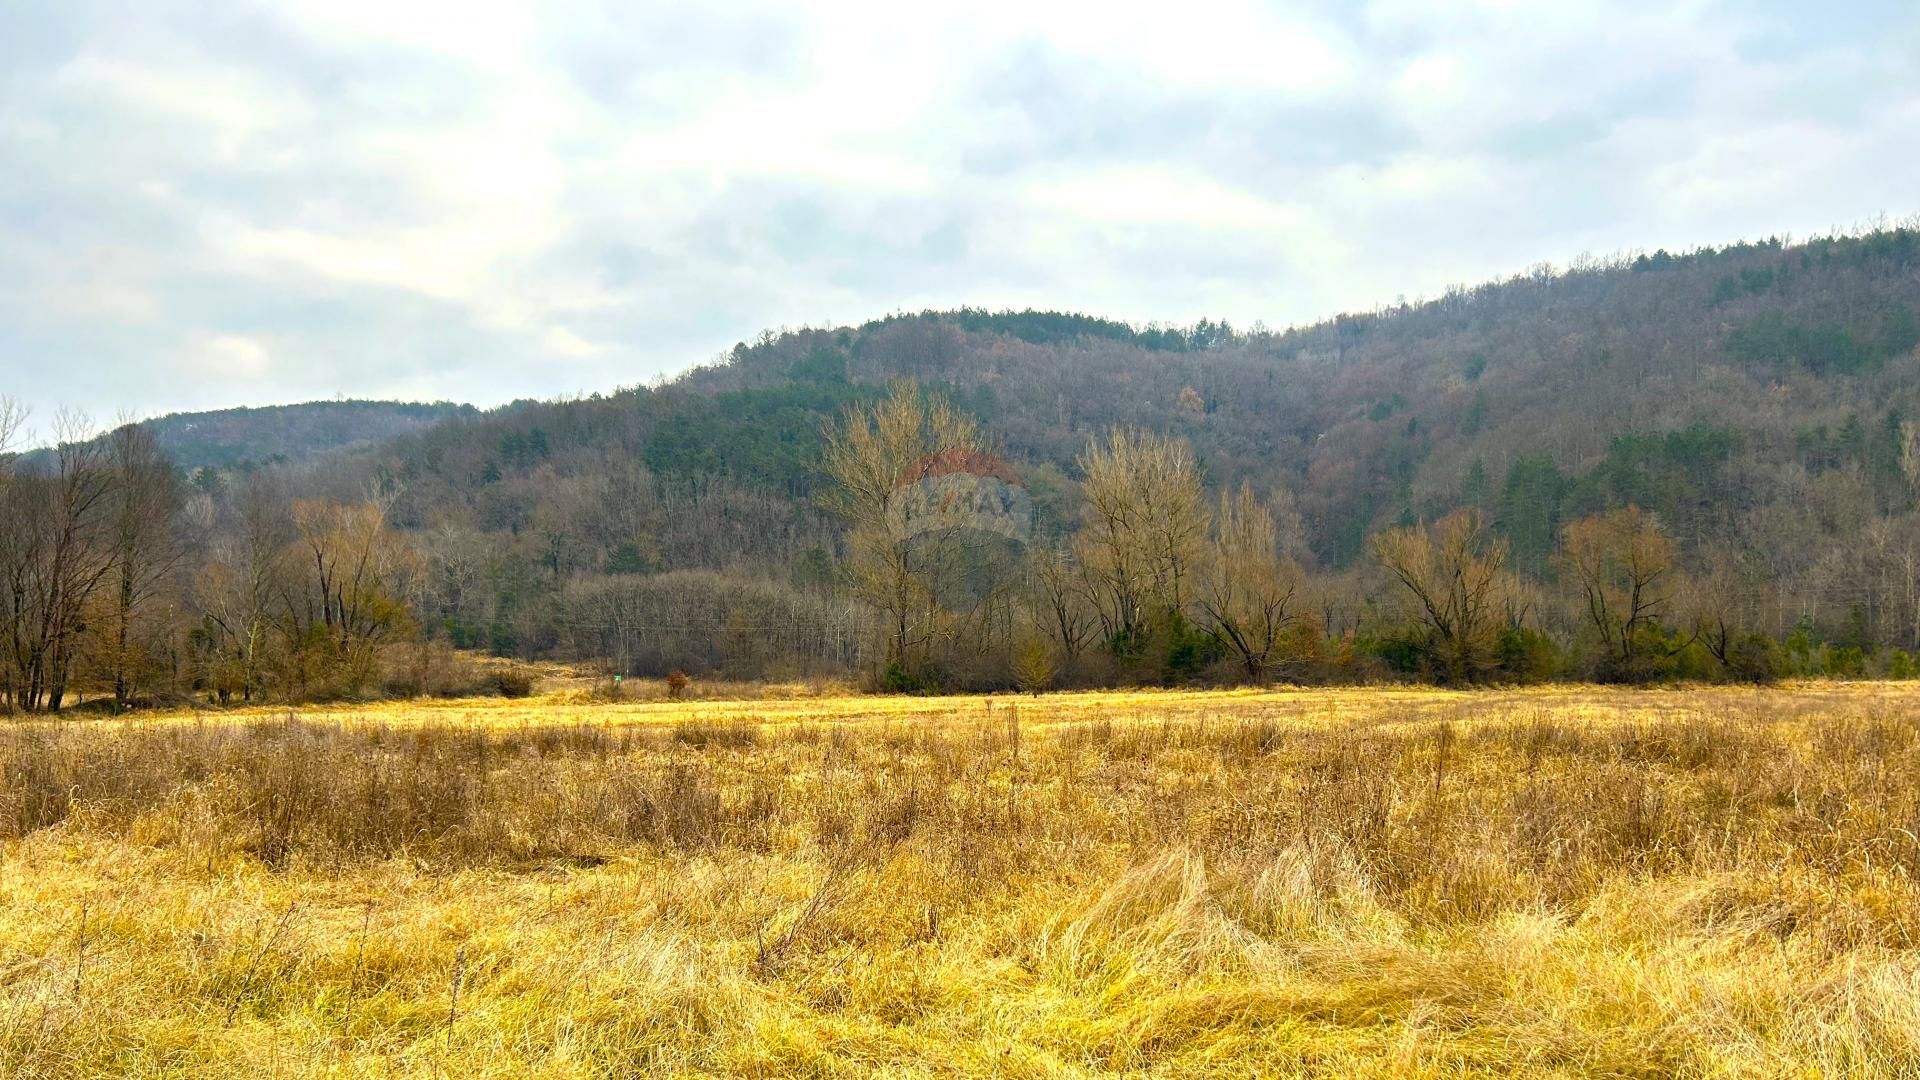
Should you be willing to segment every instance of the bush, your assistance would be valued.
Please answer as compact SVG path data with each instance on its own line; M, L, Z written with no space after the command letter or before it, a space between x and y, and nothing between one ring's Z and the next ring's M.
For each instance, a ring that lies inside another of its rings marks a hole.
M1785 665L1779 647L1771 637L1757 633L1747 633L1732 643L1727 650L1726 665L1730 677L1738 681L1757 684L1765 684L1777 681Z
M1224 657L1226 650L1222 643L1196 626L1182 612L1167 612L1154 628L1155 644L1161 647L1161 682L1166 685L1181 685L1193 682Z
M888 663L879 676L878 689L885 693L908 694L935 694L941 691L943 681L938 671L930 667L918 670L912 669L897 661Z
M1675 630L1655 625L1642 626L1634 635L1635 651L1631 658L1609 653L1598 658L1593 667L1593 678L1599 682L1636 685L1678 680L1705 680L1714 678L1719 667L1705 646Z
M1656 656L1642 652L1627 658L1605 653L1594 665L1592 676L1598 683L1637 685L1658 681L1660 677Z
M1719 661L1704 644L1696 640L1688 643L1673 655L1667 669L1667 677L1683 681L1706 682L1717 681L1722 675L1722 667Z
M398 698L426 696L448 698L493 692L490 673L481 671L470 659L456 652L445 641L415 643L387 650L382 657L381 689L384 696Z
M1115 663L1117 679L1128 685L1150 684L1167 686L1188 685L1202 680L1225 655L1224 644L1196 625L1181 611L1164 608L1151 614L1131 631L1117 633L1106 641L1106 651Z
M1012 672L1020 690L1037 695L1052 685L1056 672L1056 665L1052 648L1046 641L1034 637L1017 646L1012 663Z
M1915 677L1916 671L1912 656L1904 650L1895 649L1889 658L1886 670L1886 678L1897 680L1907 680Z
M1427 669L1428 646L1424 639L1409 631L1382 637L1360 637L1355 640L1354 649L1357 655L1376 658L1394 673L1404 675L1422 675Z
M1561 650L1551 637L1534 628L1510 626L1502 630L1497 643L1496 650L1501 676L1516 682L1529 683L1548 681L1560 672L1562 665Z
M1851 646L1831 647L1826 656L1825 674L1832 676L1850 678L1859 678L1865 674L1866 662L1866 655L1863 649Z
M530 671L519 667L504 667L493 672L490 679L492 689L501 696L509 698L523 698L532 695L535 676Z

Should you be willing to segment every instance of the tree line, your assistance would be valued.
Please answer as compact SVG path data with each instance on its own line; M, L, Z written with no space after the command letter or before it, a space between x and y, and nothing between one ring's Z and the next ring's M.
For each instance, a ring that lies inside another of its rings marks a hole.
M1016 542L949 529L902 536L899 503L929 463L978 463L987 484L1030 480L993 455L988 429L941 393L901 378L882 395L850 404L822 430L820 510L841 527L830 555L785 583L687 567L593 575L563 574L561 549L548 544L544 560L561 587L535 619L557 654L627 673L699 672L747 679L831 673L894 691L1418 679L1454 686L1567 678L1645 683L1664 679L1769 680L1784 675L1913 675L1911 656L1873 643L1859 618L1854 639L1817 640L1805 625L1783 638L1766 630L1771 583L1751 565L1709 548L1686 555L1658 513L1630 502L1557 524L1535 573L1518 564L1515 540L1475 505L1373 533L1367 560L1342 568L1317 568L1297 502L1285 488L1209 487L1202 462L1184 437L1119 425L1087 441L1058 490L1024 493ZM281 471L256 471L209 492L188 482L142 425L125 424L98 438L63 416L52 451L28 468L0 453L1 708L55 711L85 696L120 710L148 701L248 702L501 689L460 669L454 648L519 649L461 639L456 614L497 567L484 539L461 531L394 528L394 486L374 484L354 498L290 492L317 482ZM0 403L0 448L17 439L24 414Z
M1341 573L1308 573L1297 509L1285 491L1258 494L1250 484L1209 494L1191 447L1177 436L1118 427L1091 441L1079 456L1079 515L1071 531L1040 539L962 609L942 602L941 577L970 562L963 537L947 536L932 548L904 544L884 527L902 466L936 446L981 446L981 429L937 395L901 380L883 401L850 409L828 434L825 468L834 485L824 497L850 528L844 581L874 614L869 677L890 689L1084 686L1417 678L1452 686L1572 678L1641 683L1669 679L1768 681L1788 673L1866 675L1866 652L1822 647L1817 663L1804 631L1784 644L1759 628L1764 588L1724 559L1689 568L1656 514L1629 503L1567 522L1557 531L1544 578L1524 578L1512 563L1513 544L1472 506L1373 535L1367 562ZM1911 656L1882 649L1878 674L1912 675Z
M121 710L148 701L250 702L363 695L404 686L405 660L394 649L411 643L411 675L423 679L448 662L426 647L414 617L422 577L418 550L388 525L382 500L291 497L281 476L263 472L216 498L191 486L144 425L125 424L100 437L73 415L55 419L53 449L25 466L6 451L23 435L25 411L0 398L0 710L51 711L92 698Z

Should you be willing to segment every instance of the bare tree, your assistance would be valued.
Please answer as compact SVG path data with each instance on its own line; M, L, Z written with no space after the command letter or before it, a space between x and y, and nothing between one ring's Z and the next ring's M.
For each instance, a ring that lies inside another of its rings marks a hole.
M106 605L101 643L101 662L112 681L116 708L123 711L131 701L137 680L147 664L147 622L150 611L184 555L174 523L183 499L173 466L146 427L128 422L108 435L106 456L114 490L111 531L113 554L110 602Z
M12 505L4 566L14 701L28 710L58 710L66 694L97 591L115 569L116 550L111 542L113 477L105 459L105 448L82 415L63 412L55 421L56 444L50 474L20 476L9 486Z
M681 570L657 575L617 575L573 581L559 602L568 645L576 658L611 661L613 673L667 674L676 669L699 672L728 670L753 678L776 673L840 671L858 662L862 624L834 600L769 582L753 581L709 571Z
M913 382L898 380L891 384L889 396L871 405L849 407L838 424L827 429L822 466L833 483L821 498L824 505L848 523L848 569L854 592L882 615L886 628L885 662L912 671L925 662L931 642L945 630L947 621L937 598L938 577L949 554L934 537L925 543L911 543L897 534L894 520L903 476L921 459L946 452L978 450L982 442L975 422L938 395L926 394Z
M1563 561L1605 652L1603 674L1615 678L1636 679L1648 677L1647 662L1656 653L1670 655L1678 649L1649 639L1661 620L1673 612L1680 585L1673 541L1662 533L1652 515L1633 505L1570 523L1563 532Z
M1507 581L1503 572L1509 550L1505 541L1492 536L1478 510L1455 510L1432 526L1391 530L1374 537L1374 554L1382 566L1406 588L1416 617L1428 630L1430 653L1440 665L1436 675L1453 684L1480 681L1497 666L1496 646Z
M442 612L454 615L463 615L476 600L487 569L494 556L491 537L462 523L444 522L419 537L428 573L424 581L423 603L430 603Z
M17 443L24 434L28 414L26 409L10 396L0 394L0 485L12 471L12 458Z
M412 627L411 616L400 599L417 556L407 544L387 528L383 506L376 502L342 504L321 500L304 500L294 503L292 518L298 537L297 546L309 571L297 600L288 605L295 642L304 645L317 637L328 645L327 664L349 690L359 692L371 676L379 647L408 633Z
M0 596L0 640L6 647L4 655L0 655L0 710L13 711L18 690L17 652L19 621L25 598L19 590L23 582L17 561L23 554L28 523L25 506L15 501L13 481L15 448L24 430L26 412L13 398L0 394L0 575L4 575L0 583L8 587L4 596Z
M1037 549L1030 554L1027 565L1028 601L1032 620L1051 641L1060 658L1060 667L1071 673L1085 649L1092 641L1097 619L1092 607L1087 577L1069 552L1057 549Z
M1127 649L1139 640L1151 619L1162 613L1182 612L1190 598L1192 578L1206 539L1207 513L1191 448L1183 441L1133 429L1114 429L1104 440L1091 443L1077 460L1085 475L1083 525L1075 550L1092 586L1092 595L1109 641Z
M1303 578L1298 566L1277 552L1274 519L1254 496L1250 485L1244 483L1236 495L1222 494L1214 522L1212 543L1199 590L1199 605L1207 617L1207 632L1229 650L1249 680L1259 681L1274 661L1284 633L1297 617L1293 608Z
M1312 553L1308 538L1308 531L1294 495L1287 487L1277 486L1270 490L1264 506L1274 524L1277 554L1282 558L1307 568L1311 567Z
M1899 462L1903 476L1914 491L1920 494L1920 426L1910 420L1903 423L1900 429L1900 455Z
M276 600L286 592L287 553L295 537L289 510L272 481L256 474L239 489L229 525L220 531L211 547L211 557L196 577L192 594L203 625L196 635L205 663L203 679L222 702L235 694L250 702L263 688L274 627Z
M1675 617L1692 628L1691 633L1731 675L1748 679L1764 673L1754 670L1753 640L1763 637L1755 629L1763 624L1764 613L1772 599L1772 584L1762 566L1736 559L1724 550L1710 554L1703 573L1684 582L1675 602Z

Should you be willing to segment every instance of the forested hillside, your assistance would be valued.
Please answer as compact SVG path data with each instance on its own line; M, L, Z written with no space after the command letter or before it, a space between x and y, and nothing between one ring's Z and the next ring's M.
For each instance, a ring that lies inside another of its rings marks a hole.
M1285 331L1217 324L1144 328L1080 315L966 310L890 316L860 326L771 332L665 385L478 413L461 410L370 447L304 464L216 475L193 496L220 583L248 579L241 562L304 537L318 576L301 625L336 625L324 537L352 534L365 552L392 541L407 550L379 589L393 616L430 638L507 655L602 659L625 671L723 671L744 676L871 669L885 605L862 589L847 517L826 512L825 437L851 406L872 407L900 379L940 393L1011 466L1033 508L1032 550L1086 568L1088 446L1117 428L1144 429L1190 459L1207 506L1245 488L1251 501L1195 518L1223 552L1227 531L1257 520L1276 556L1301 576L1289 599L1289 633L1312 631L1306 653L1426 671L1404 587L1382 538L1470 508L1486 526L1473 550L1500 549L1505 665L1594 675L1615 643L1584 589L1649 536L1674 552L1657 603L1626 621L1624 664L1645 633L1668 633L1669 657L1714 643L1724 668L1734 628L1783 645L1800 670L1886 671L1894 650L1920 646L1920 456L1914 425L1920 374L1920 233L1903 228L1789 244L1773 241L1578 263ZM1041 618L1009 597L987 654L947 662L959 683L996 685ZM1194 655L1227 664L1220 622L1176 590L1176 608L1212 637ZM230 656L247 647L203 625L201 650ZM178 464L215 463L214 441L177 454ZM317 508L364 506L373 519L325 518ZM1397 551L1425 552L1417 527ZM1582 550L1596 551L1595 576L1583 576ZM1046 574L1026 569L1025 596Z
M352 400L338 400L169 414L141 422L176 466L190 474L202 468L217 470L245 470L260 466L299 463L333 451L366 446L432 425L450 416L476 414L471 406L445 402L425 403ZM50 449L26 455L26 464L45 464L51 460Z
M1208 487L1226 491L1246 481L1298 523L1301 560L1326 573L1362 564L1369 535L1470 505L1485 510L1525 577L1546 578L1563 523L1616 505L1635 504L1655 513L1693 566L1730 559L1746 577L1766 580L1764 626L1784 637L1803 619L1911 646L1920 627L1910 419L1920 384L1920 234L1903 229L1788 246L1774 240L1545 269L1412 303L1281 332L1208 323L1176 331L1069 315L966 311L894 316L857 327L773 332L666 386L528 407L442 426L390 443L354 466L387 478L395 524L480 553L500 571L444 613L463 638L526 651L558 646L563 628L539 618L550 596L590 577L700 571L794 587L810 596L831 583L838 531L814 506L822 423L898 376L945 389L1019 468L1036 499L1042 532L1063 530L1075 517L1075 456L1108 427L1133 424L1191 441ZM1365 590L1349 590L1329 606L1361 612Z

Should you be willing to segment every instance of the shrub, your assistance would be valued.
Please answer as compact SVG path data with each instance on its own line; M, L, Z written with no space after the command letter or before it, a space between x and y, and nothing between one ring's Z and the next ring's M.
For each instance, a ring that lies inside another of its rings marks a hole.
M1012 672L1019 688L1023 691L1037 695L1051 685L1057 671L1052 649L1047 642L1034 637L1026 641L1017 648L1013 657Z
M897 661L890 661L879 675L878 688L883 693L916 694L939 693L943 683L940 672L930 666L918 669L911 668Z
M1737 681L1759 684L1770 683L1778 679L1784 666L1780 649L1772 638L1758 633L1748 633L1733 642L1727 650L1726 664L1729 675Z
M530 696L533 692L534 676L529 670L517 667L502 667L491 674L492 689L501 696L511 698L522 698Z
M1181 612L1167 612L1154 628L1156 643L1162 647L1161 680L1165 685L1179 685L1193 682L1216 663L1224 658L1225 649L1221 642L1199 628Z
M1353 646L1358 655L1376 658L1394 673L1405 675L1421 675L1427 671L1428 644L1424 638L1411 630L1380 637L1358 637Z
M1496 653L1501 674L1507 679L1524 683L1542 682L1554 677L1562 667L1561 650L1551 637L1534 628L1509 626L1502 630L1496 645Z
M1886 678L1897 680L1905 680L1914 678L1916 673L1913 657L1904 650L1896 649L1892 653L1889 659L1886 671Z
M1857 678L1865 675L1866 655L1862 648L1850 646L1832 647L1827 653L1825 669L1826 674L1839 677Z

